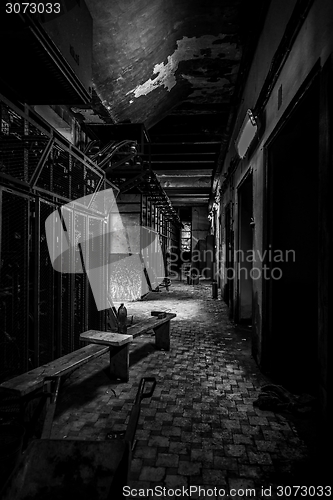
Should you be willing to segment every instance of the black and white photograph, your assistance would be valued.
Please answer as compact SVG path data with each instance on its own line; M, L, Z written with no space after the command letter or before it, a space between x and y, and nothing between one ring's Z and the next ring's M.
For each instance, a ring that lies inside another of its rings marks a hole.
M333 181L333 0L36 0L32 2L0 0L0 498L4 500L86 500L185 499L214 500L330 498L332 494L332 398L330 386L329 331L333 332L333 197L330 191Z

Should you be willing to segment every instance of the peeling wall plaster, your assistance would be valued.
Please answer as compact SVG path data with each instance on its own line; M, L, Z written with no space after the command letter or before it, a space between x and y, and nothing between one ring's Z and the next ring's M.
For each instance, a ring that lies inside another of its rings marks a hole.
M176 85L176 78L175 74L178 68L179 62L188 60L199 57L206 57L202 51L207 49L207 55L209 52L209 57L217 57L222 51L229 60L239 61L241 56L241 52L237 44L228 42L223 43L223 39L228 35L219 34L218 36L204 35L198 38L194 37L190 38L184 37L177 42L177 47L173 54L167 58L167 64L163 62L154 66L153 72L154 78L150 78L142 84L129 91L126 95L133 94L135 98L148 94L157 88L163 86L169 91Z

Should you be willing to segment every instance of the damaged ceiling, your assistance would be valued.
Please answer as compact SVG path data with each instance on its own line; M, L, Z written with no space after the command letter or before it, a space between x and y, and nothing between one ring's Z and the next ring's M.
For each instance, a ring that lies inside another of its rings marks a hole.
M260 27L264 1L258 0L85 0L93 18L94 33L93 60L93 74L94 90L109 113L113 123L144 123L152 144L144 150L144 159L150 162L174 206L207 204L211 188L211 177L216 168L223 138L227 131L228 122L235 108L235 101L242 77L251 56Z

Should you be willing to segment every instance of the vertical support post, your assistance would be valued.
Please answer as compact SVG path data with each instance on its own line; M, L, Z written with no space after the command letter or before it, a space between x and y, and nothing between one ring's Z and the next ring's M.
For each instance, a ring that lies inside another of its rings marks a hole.
M168 321L159 326L158 326L153 329L155 333L155 342L157 349L161 349L167 351L171 350L170 349L170 321Z
M110 346L110 374L112 378L118 378L128 383L129 377L129 343L126 344L121 346L114 347Z

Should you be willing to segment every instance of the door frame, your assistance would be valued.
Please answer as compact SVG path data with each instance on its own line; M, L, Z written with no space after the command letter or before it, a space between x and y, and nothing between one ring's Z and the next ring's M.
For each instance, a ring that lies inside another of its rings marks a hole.
M296 93L294 97L277 123L272 132L263 145L264 184L263 197L263 230L262 251L264 256L263 265L269 265L266 256L269 255L269 245L271 241L271 234L272 226L271 222L272 206L272 198L270 195L270 190L272 186L272 181L270 169L269 153L269 149L282 131L289 123L289 121L302 103L308 92L320 77L321 69L320 59L319 58ZM272 344L273 340L271 327L272 321L272 304L271 281L262 279L262 335L260 365L262 370L269 373L272 353Z
M254 200L253 191L253 168L251 164L235 187L237 204L237 213L235 218L236 222L235 235L236 251L241 250L240 245L241 241L241 237L240 233L241 229L241 195L240 191L244 186L245 183L248 182L250 177L252 177L252 183L251 181L252 191L252 215L253 217L254 208L253 204ZM237 273L235 283L236 281L235 292L235 322L241 321L240 306L240 280L238 275L239 263L238 258L238 253L236 253L237 257L234 262ZM252 305L253 303L253 285L252 283ZM253 249L253 233L252 235L252 251Z

